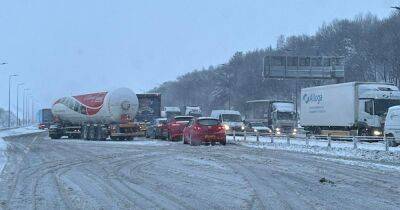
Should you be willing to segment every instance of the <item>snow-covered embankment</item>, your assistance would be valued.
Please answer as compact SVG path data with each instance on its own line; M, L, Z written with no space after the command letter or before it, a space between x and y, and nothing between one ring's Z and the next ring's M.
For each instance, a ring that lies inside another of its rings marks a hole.
M7 160L5 153L7 149L7 144L4 140L3 137L6 137L15 136L33 133L44 132L43 130L39 130L36 126L31 126L27 127L18 128L2 130L0 132L0 175L1 173Z

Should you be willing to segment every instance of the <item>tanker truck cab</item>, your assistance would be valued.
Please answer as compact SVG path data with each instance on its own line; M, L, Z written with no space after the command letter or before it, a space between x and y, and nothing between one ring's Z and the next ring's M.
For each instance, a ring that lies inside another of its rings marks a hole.
M294 108L294 104L291 102L273 102L272 105L271 121L272 128L275 132L275 133L279 135L282 133L289 133L294 135L297 133L296 124L296 113Z
M385 120L384 133L388 138L389 146L398 146L400 143L400 106L394 106L389 108L387 115Z
M211 114L212 119L213 118L216 118L220 120L226 131L233 131L233 130L242 132L243 131L245 130L245 126L242 119L241 115L239 111L229 110L213 110Z
M358 122L362 129L359 129L359 135L372 135L379 136L383 135L383 128L385 123L385 119L388 112L389 108L393 106L400 105L400 94L399 89L395 86L387 84L377 84L375 85L370 84L366 85L360 85L359 90L359 110Z

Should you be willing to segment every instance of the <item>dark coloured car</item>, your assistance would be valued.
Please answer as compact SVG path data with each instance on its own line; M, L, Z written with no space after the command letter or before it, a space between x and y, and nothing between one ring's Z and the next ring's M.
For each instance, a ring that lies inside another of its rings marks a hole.
M158 138L162 138L163 131L166 129L167 119L168 118L156 118L147 128L146 133L146 137L149 138L157 139Z

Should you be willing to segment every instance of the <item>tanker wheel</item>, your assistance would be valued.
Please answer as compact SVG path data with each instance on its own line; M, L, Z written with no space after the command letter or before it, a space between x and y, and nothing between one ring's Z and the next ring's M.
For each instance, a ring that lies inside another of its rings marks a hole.
M81 139L85 139L86 138L85 133L85 126L81 126L81 131L80 129L81 132L80 137Z
M88 139L91 140L95 140L95 130L93 126L91 126L90 125L89 130L88 134L89 132Z
M96 126L95 129L95 139L98 140L103 140L102 135L103 137L102 133L102 129L101 126Z

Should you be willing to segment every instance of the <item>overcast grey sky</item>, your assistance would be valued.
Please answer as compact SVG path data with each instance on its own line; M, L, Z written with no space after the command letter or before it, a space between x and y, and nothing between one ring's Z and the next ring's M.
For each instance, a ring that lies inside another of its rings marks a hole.
M170 0L160 1L144 0L140 1L129 0L2 0L0 7L0 62L8 62L8 65L0 66L0 107L8 107L8 73L18 73L20 82L25 82L42 106L50 106L55 99L65 95L78 94L124 86L131 88L136 92L143 92L165 81L174 79L180 75L193 70L223 63L236 51L247 51L257 48L263 48L276 43L276 38L280 35L313 34L323 22L327 23L336 18L352 18L358 14L370 12L382 18L388 16L392 11L389 7L399 2L394 0L256 0L249 1L216 0ZM15 93L12 104L15 108Z

